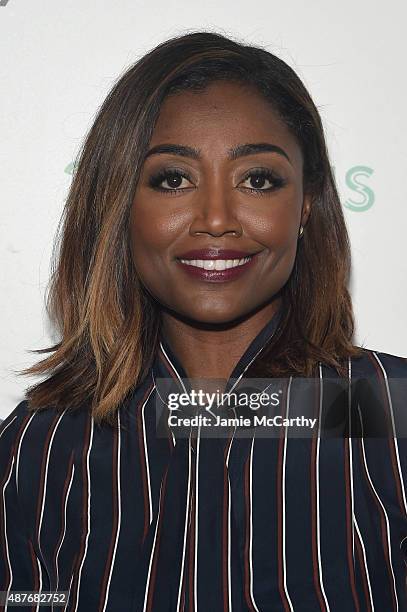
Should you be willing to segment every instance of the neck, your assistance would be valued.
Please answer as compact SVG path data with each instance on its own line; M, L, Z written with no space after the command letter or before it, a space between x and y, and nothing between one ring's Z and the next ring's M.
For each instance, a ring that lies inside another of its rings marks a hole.
M188 378L222 378L228 380L235 366L250 344L280 307L282 298L278 298L249 316L241 319L236 323L212 325L196 323L179 318L168 311L162 311L162 331L176 357L182 365Z

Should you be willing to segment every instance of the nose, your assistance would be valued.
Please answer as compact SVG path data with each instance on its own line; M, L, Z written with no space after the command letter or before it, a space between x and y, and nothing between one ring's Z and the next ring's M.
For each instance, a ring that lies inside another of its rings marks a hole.
M232 196L225 188L218 184L213 183L205 189L200 189L199 200L194 202L194 208L195 214L192 222L190 226L190 234L193 235L204 233L214 236L222 236L223 234L232 233L238 236L242 235L243 231L242 227L237 217L237 209Z

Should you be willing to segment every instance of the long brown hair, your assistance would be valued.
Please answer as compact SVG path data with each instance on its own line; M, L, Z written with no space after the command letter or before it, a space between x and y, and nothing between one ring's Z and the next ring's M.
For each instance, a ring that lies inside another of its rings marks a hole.
M167 40L142 57L117 80L101 106L77 156L73 177L54 247L52 272L47 299L47 310L60 335L60 341L51 347L31 352L52 354L21 373L46 375L42 381L28 388L26 394L31 409L77 407L89 403L96 421L112 422L116 409L145 378L156 354L161 322L160 306L137 279L131 255L128 228L130 211L142 165L162 103L166 96L188 89L202 90L211 82L224 79L254 86L269 102L297 139L304 157L304 191L312 194L312 209L303 237L299 240L297 255L291 276L281 291L284 314L272 341L255 364L256 372L266 376L311 375L319 361L332 366L343 376L345 359L361 351L352 342L354 323L351 300L347 287L350 264L350 245L341 205L330 165L320 116L308 92L295 72L283 61L264 49L246 45L213 32L194 32Z

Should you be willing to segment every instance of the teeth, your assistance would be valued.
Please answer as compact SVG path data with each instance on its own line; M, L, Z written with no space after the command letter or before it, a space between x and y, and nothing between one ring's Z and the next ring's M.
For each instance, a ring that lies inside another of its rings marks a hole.
M240 266L248 262L252 258L249 256L241 259L219 260L221 259L213 260L189 260L181 259L180 261L185 264L190 265L208 270L214 270L219 271Z

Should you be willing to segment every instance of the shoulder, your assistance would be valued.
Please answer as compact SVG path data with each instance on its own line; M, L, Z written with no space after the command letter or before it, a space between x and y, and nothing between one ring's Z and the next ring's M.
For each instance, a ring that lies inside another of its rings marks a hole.
M9 415L5 417L0 424L0 448L4 448L6 444L12 445L15 437L20 427L22 422L27 414L27 406L28 402L24 400L19 403Z
M352 360L352 378L355 384L355 397L357 404L364 412L364 424L366 428L371 427L372 437L381 437L385 434L405 439L407 435L407 359L402 356L372 349L364 348L360 357Z
M393 354L365 347L358 347L361 351L360 356L354 357L350 360L350 364L352 377L361 377L397 378L403 379L407 378L407 357Z
M14 462L15 450L21 428L27 414L27 402L24 400L18 404L14 410L0 423L0 483L4 483L4 481L9 479L11 470Z
M18 404L14 409L0 424L0 463L7 463L12 455L17 456L21 459L25 458L30 462L40 461L44 452L52 446L63 454L72 452L75 448L80 449L87 426L90 419L90 415L88 409L61 410L51 407L34 410L30 407L29 402L25 399Z
M66 481L74 471L79 474L75 482L80 483L82 461L84 452L89 446L89 436L91 416L87 409L61 410L52 407L35 410L30 408L28 400L24 400L18 404L0 425L0 483L7 487L15 487L15 494L28 519L30 530L35 529L34 525L39 497L44 489L52 491L56 499L63 492Z

